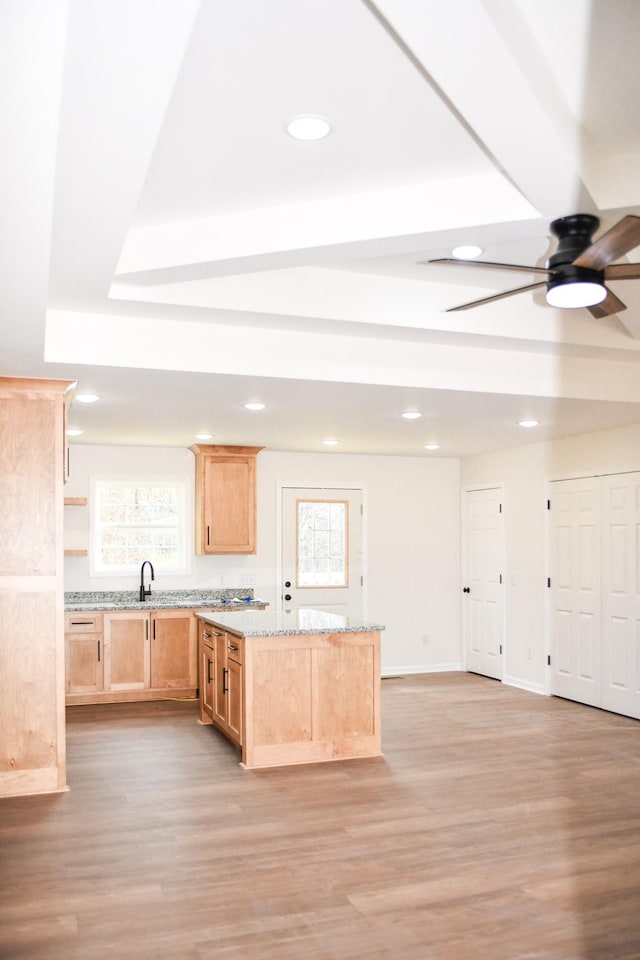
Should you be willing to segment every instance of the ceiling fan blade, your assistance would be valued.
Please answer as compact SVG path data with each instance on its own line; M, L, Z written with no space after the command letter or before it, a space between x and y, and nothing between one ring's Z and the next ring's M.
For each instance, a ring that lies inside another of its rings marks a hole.
M454 312L461 311L509 297L519 293L535 289L541 287L546 286L546 281L541 281L527 285L500 293L451 308L449 308L444 312Z
M611 291L607 289L607 297L600 303L587 308L592 315L597 319L601 319L611 315L616 314L626 309L626 305L615 296Z
M476 267L532 273L539 273L544 274L548 277L553 275L554 271L541 267L483 261L473 260L467 260L455 258L442 258L426 261L419 261L420 264L451 264Z
M606 280L636 279L640 279L640 263L624 263L622 264L612 264L606 267L604 273Z
M632 249L640 244L640 217L632 215L627 215L595 241L572 263L576 266L597 270L602 270L609 264L618 259Z

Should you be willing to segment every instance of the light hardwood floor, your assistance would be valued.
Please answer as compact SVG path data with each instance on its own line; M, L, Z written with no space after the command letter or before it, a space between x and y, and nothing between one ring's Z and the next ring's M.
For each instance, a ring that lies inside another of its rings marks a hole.
M236 751L211 728L197 725L195 703L148 703L75 707L68 709L69 794L0 800L0 958L8 960L384 960L632 960L640 957L640 725L635 721L557 699L542 698L471 674L443 674L383 681L383 758L250 772L238 766Z

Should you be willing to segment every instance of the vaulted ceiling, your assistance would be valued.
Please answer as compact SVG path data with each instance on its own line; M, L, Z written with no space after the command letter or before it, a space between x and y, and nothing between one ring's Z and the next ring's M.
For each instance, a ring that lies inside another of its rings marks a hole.
M603 232L627 213L640 214L640 126L638 122L640 3L627 0L287 0L35 0L1 5L2 168L0 375L77 378L80 390L98 393L98 404L72 407L72 424L84 430L77 442L189 446L197 432L210 431L214 443L254 444L282 450L323 451L322 439L339 439L334 451L452 457L640 420L640 280L609 284L628 309L598 321L586 309L556 310L530 292L456 314L446 308L534 280L534 276L427 264L462 243L477 243L485 260L542 266L554 248L549 221L576 212L596 213ZM289 118L307 113L328 118L332 132L317 143L294 140L284 129ZM541 421L525 435L516 422L526 416ZM246 400L263 400L266 410L248 414ZM417 421L400 419L407 408L423 414Z

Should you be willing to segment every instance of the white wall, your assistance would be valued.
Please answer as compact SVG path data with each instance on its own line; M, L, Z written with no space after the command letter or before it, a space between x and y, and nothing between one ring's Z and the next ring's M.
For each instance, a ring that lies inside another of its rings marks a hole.
M505 648L505 681L542 693L546 689L547 597L548 558L547 545L547 481L575 477L640 470L640 424L611 430L597 432L470 457L461 461L461 487L466 490L477 484L503 483L505 488L505 535L506 545L505 594L506 637Z
M255 595L275 605L280 597L278 558L279 489L283 486L361 486L365 508L365 602L364 619L385 625L382 641L384 674L460 668L460 543L459 466L456 460L445 459L286 453L263 450L258 457L258 553L254 556L192 557L192 571L188 577L167 577L154 582L155 589L254 586ZM183 476L189 479L189 489L194 490L194 458L189 449L76 445L71 446L71 476L64 495L68 497L88 496L91 475ZM90 578L87 558L65 558L65 590L136 589L131 578ZM88 543L89 511L78 507L65 508L65 546L83 547Z

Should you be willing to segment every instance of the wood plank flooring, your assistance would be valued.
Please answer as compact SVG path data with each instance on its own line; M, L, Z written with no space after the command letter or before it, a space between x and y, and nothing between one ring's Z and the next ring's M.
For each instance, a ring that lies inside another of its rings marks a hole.
M211 728L196 724L196 704L170 702L72 707L68 711L69 794L0 800L0 958L7 960L398 960L635 960L640 959L640 724L636 721L564 701L536 696L478 676L452 673L383 681L383 758L265 771L243 771L236 751Z

